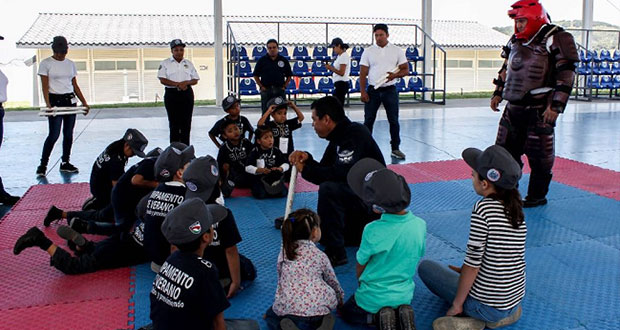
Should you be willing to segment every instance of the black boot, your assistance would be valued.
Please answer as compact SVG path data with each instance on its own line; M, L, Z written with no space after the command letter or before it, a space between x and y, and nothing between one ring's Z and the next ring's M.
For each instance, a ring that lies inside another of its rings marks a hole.
M397 330L396 323L396 314L394 310L390 307L382 307L376 315L377 319L376 319L378 330Z
M79 233L87 233L88 231L88 221L81 219L77 217L73 217L69 222L69 227Z
M546 198L536 199L531 199L528 195L523 201L523 208L530 208L544 205L548 202Z
M398 329L403 330L415 330L416 328L415 327L414 312L411 306L409 305L402 305L398 307L397 311L400 328Z
M51 206L45 218L43 223L45 227L49 227L51 223L62 218L62 210L54 206Z
M31 227L25 234L18 238L14 246L13 254L18 255L25 249L30 247L39 246L42 250L46 250L52 245L52 241L47 238L43 232L36 227Z
M88 242L80 233L68 226L60 226L57 230L57 234L62 238L68 241L69 242L73 243L78 247L83 248L87 243Z

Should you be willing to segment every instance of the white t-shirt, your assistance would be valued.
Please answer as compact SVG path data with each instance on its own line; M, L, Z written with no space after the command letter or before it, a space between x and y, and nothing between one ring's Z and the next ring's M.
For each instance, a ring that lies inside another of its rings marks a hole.
M0 69L0 103L3 103L7 101L7 91L8 79Z
M360 61L360 65L369 67L368 80L368 85L373 85L384 78L386 73L392 71L398 66L407 62L404 51L400 48L388 42L387 46L380 47L375 44L367 48L363 53ZM395 79L384 84L383 86L390 86L395 84L396 80Z
M66 94L74 92L72 81L73 78L77 76L77 70L74 62L66 58L62 61L56 61L53 57L49 57L41 61L39 65L38 75L43 76L47 76L49 79L49 93L54 94Z
M164 78L176 82L180 82L195 79L199 80L200 78L195 68L191 62L185 58L178 63L172 56L162 61L159 68L158 73L158 78ZM165 86L168 88L173 88L175 87L169 86Z
M335 73L333 73L332 78L334 82L341 81L345 81L345 82L349 80L350 68L350 55L345 51L337 57L335 61L333 63L333 67L337 68L335 69L340 69L340 65L342 64L346 64L344 75L341 76Z

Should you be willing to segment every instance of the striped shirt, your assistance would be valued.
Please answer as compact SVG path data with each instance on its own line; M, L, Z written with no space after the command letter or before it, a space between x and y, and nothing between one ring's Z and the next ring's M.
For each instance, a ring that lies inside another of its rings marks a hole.
M488 198L484 198L476 203L472 212L469 238L464 263L470 267L479 268L478 274L469 293L474 298L484 304L502 310L513 308L522 301L525 291L525 244L527 229L524 221L518 229L514 229L505 215L503 205L498 201Z

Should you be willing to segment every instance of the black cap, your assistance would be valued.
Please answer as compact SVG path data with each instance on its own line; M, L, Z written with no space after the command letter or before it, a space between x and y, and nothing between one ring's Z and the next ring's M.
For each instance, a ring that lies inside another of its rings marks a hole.
M146 154L144 158L147 159L149 159L158 158L159 156L163 151L160 147L156 147L147 153Z
M161 226L161 231L170 244L177 245L189 243L194 241L199 238L206 232L211 229L212 225L224 219L228 214L228 210L224 207L217 204L205 204L204 201L198 198L191 198L186 200L167 214Z
M136 129L130 128L124 133L123 140L127 142L134 153L136 155L143 158L145 155L144 151L148 143L148 141L142 133Z
M0 36L0 40L4 40L4 37L2 36Z
M194 147L190 146L182 150L170 146L164 150L155 163L155 172L158 181L164 182L169 181L173 178L175 173L186 164L195 158Z
M268 101L267 104L267 108L268 108L273 105L277 106L276 107L275 109L287 108L288 106L288 102L287 104L286 99L280 96L276 96Z
M405 209L409 206L411 198L411 192L405 178L388 169L382 164L376 160L371 158L364 158L355 163L349 171L347 177L347 181L354 193L367 203L377 206L389 213L396 213Z
M219 177L218 165L215 159L210 156L203 156L193 160L183 174L183 179L186 185L187 189L185 197L187 199L197 197L204 201L208 200L217 184Z
M68 43L65 37L61 36L55 36L53 39L51 47L54 53L65 54L67 53L68 49Z
M512 189L516 187L522 174L521 168L517 162L507 150L500 146L496 145L492 145L483 151L475 148L467 148L462 152L462 156L466 163L482 177L497 186L504 189Z
M228 111L236 102L240 102L239 101L236 97L232 95L228 95L222 102L222 107L224 111Z
M340 38L334 38L331 42L331 44L327 47L342 46L344 44L343 40Z
M186 46L185 43L183 43L181 39L175 39L170 42L170 47L171 49L177 46L181 46L184 47Z

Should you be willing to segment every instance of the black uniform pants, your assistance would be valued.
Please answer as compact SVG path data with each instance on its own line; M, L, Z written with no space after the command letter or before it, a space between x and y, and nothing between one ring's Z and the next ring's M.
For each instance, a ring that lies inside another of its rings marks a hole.
M107 222L114 223L114 213L112 205L108 203L108 205L101 209L94 209L79 211L71 211L67 212L67 220L71 220L72 218L77 217L81 219L89 221L103 222Z
M178 90L175 88L165 88L164 101L169 123L170 135L170 142L181 142L190 145L190 135L192 118L194 103L194 94L190 85L185 91Z
M266 91L261 91L260 96L261 94L261 102L262 114L266 113L267 107L267 102L271 99L277 96L281 96L282 98L286 99L286 94L282 87L270 86L272 87L267 87Z
M346 95L349 90L349 86L348 82L344 81L338 81L334 83L334 91L333 96L337 98L344 107L345 97Z
M147 258L143 248L129 235L125 235L126 238L122 238L120 234L115 234L98 243L89 242L89 246L80 254L74 257L70 253L59 247L57 249L50 261L51 265L66 274L80 274L93 272L104 269L111 269L131 266L146 262Z
M535 200L544 198L547 194L552 177L552 169L554 162L554 125L543 122L542 115L546 108L546 104L538 105L517 105L508 103L500 120L496 143L508 150L522 168L523 164L521 157L524 153L527 157L531 171L527 199Z
M318 199L317 212L321 220L321 229L322 233L321 244L330 248L340 248L346 245L359 245L364 226L371 221L379 218L379 215L371 211L369 206L364 203L351 189L346 183L329 181L320 184L318 195Z

